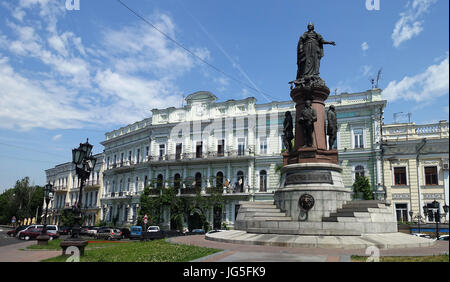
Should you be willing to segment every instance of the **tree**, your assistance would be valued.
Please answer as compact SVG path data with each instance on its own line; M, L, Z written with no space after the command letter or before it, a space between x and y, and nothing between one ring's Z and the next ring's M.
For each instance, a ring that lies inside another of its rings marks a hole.
M12 216L16 217L17 221L21 221L26 218L32 218L38 216L37 220L39 219L43 209L44 197L44 187L36 186L37 185L31 186L29 182L29 176L16 181L14 188L9 189L0 195L0 223L5 224L10 224Z
M364 200L372 200L374 199L372 190L371 186L367 177L361 176L357 176L355 181L353 185L354 197L355 198L359 197L356 195L361 194L362 194Z

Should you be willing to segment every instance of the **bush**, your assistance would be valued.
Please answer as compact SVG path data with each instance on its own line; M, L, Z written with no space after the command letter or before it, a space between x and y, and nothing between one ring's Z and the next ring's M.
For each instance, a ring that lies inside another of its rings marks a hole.
M357 176L357 177L352 187L353 187L354 194L354 198L356 198L358 194L362 194L364 200L374 200L373 193L371 186L367 177L361 176Z

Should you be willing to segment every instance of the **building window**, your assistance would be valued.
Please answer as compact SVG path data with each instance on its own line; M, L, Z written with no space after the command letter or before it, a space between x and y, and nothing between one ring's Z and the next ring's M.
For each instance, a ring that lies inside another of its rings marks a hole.
M145 175L144 180L144 189L148 184L148 177L149 176Z
M202 158L202 151L203 143L202 141L198 141L196 144L196 158Z
M438 180L437 167L435 166L431 166L433 167L426 167L424 168L425 174L425 185L438 185Z
M260 192L267 192L267 172L265 170L261 170L263 171L260 171L260 178L259 176L260 180Z
M394 185L407 185L406 167L395 167L394 170Z
M129 151L128 156L128 162L131 166L132 152L133 151Z
M124 153L121 153L120 162L120 166L123 166L124 158Z
M200 172L199 172L195 174L195 188L197 188L197 189L202 187L202 176Z
M238 138L238 155L241 156L245 155L245 138Z
M160 144L159 147L159 158L162 159L164 157L165 153L165 144Z
M355 178L355 180L359 177L364 177L365 175L365 171L364 166L360 165L357 165L355 168L354 174Z
M359 129L354 129L353 132L354 144L354 148L364 148L364 144L363 129L361 128L357 128Z
M244 173L242 171L238 171L237 176L237 181L235 186L236 186L237 191L242 193L243 192L244 182Z
M223 178L224 180L223 174L222 172L218 172L216 175L216 188L221 189L223 188Z
M150 147L148 146L146 146L146 159L148 159L150 151Z
M218 144L217 151L218 156L224 156L224 150L225 140L221 139L223 140L218 140Z
M140 149L137 149L136 162L138 165L140 161Z
M182 143L178 143L177 145L176 143L176 158L177 160L181 159L182 149Z
M128 178L127 183L127 190L125 191L130 191L130 182L131 182L130 178Z
M174 179L174 188L176 189L180 189L181 187L181 178L180 174L176 173L178 174L175 174Z
M263 155L267 154L267 139L265 136L264 138L260 138L260 154Z
M163 176L162 174L158 174L157 179L157 188L162 188L163 186Z
M395 204L396 213L397 221L400 222L408 222L408 215L407 204Z

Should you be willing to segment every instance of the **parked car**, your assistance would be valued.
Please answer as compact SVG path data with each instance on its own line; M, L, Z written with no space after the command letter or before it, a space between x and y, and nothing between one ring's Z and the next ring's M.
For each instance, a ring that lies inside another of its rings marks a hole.
M19 234L19 239L28 240L32 240L37 238L42 232L42 228L30 228L26 230L25 230ZM50 237L50 241L59 237L59 233L58 232L54 233L47 231L46 234Z
M89 235L89 227L87 226L82 226L80 229L80 235L90 236Z
M160 231L160 227L158 226L150 226L147 228L147 232L156 232Z
M30 225L21 225L23 226L19 226L14 229L8 231L7 234L7 235L11 237L15 237L19 231L21 231L27 228Z
M418 233L413 233L412 235L419 237L430 239L431 239L431 236L426 234Z
M122 233L122 239L126 239L130 238L130 229L126 228L121 228L120 230Z
M130 230L130 234L129 237L131 240L136 239L141 239L142 237L142 229L144 229L140 226L131 226Z
M46 226L47 232L52 233L54 234L59 233L59 229L57 225L48 225Z
M16 237L20 237L20 234L25 231L29 229L43 228L43 225L29 225L24 229L19 231L16 235Z
M449 241L449 235L443 235L439 237L439 240L445 241Z
M92 226L88 228L87 233L89 236L94 237L95 237L95 236L97 233L99 229L102 229L99 227Z
M58 229L59 229L58 231L60 235L70 235L71 231L71 227L63 226L59 226Z
M118 239L116 240L121 240L122 236L122 232L118 229L112 228L101 228L103 229L99 229L95 237L96 239L113 240Z

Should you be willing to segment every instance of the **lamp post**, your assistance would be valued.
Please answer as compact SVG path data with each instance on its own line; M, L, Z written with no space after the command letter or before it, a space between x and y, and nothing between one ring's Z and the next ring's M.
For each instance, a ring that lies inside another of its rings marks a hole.
M43 227L40 235L36 237L39 246L40 245L47 245L50 238L47 233L47 228L46 230L47 224L47 218L48 208L49 202L53 199L54 195L53 185L49 183L45 186L44 192L44 196L46 204Z
M79 147L72 150L72 162L75 166L77 176L80 181L80 188L78 198L76 204L72 209L74 216L75 221L72 227L71 237L61 243L61 247L63 248L63 255L66 255L65 250L70 246L74 246L78 248L81 256L84 255L84 248L88 243L80 237L82 214L82 195L84 183L89 177L94 168L96 163L96 159L92 155L92 150L93 146L89 143L87 138L86 143L80 143Z
M449 209L449 207L446 203L443 207L443 208L445 215L445 220L447 223L447 216Z

